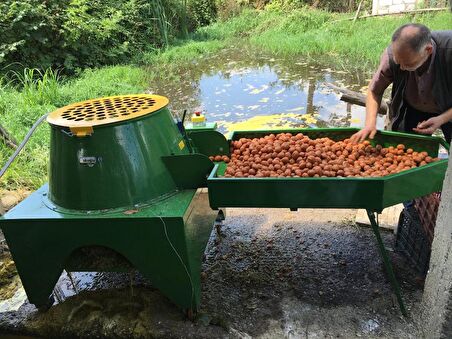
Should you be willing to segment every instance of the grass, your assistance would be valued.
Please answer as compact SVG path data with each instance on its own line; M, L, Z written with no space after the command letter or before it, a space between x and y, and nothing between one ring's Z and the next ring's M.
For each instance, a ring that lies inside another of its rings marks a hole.
M302 54L313 57L324 56L332 60L341 61L345 59L343 63L347 68L354 67L360 67L364 69L373 68L377 65L380 55L389 42L393 32L399 26L408 22L417 22L427 24L433 29L444 29L452 25L451 16L448 12L437 15L403 16L395 17L379 17L356 21L355 23L348 21L326 22L317 28L291 34L287 40L283 38L283 29L286 20L291 21L289 17L282 22L281 26L277 27L251 39L256 45L265 47L284 55Z
M206 38L222 39L239 38L247 39L252 45L285 57L302 56L307 58L320 59L346 69L355 68L366 70L371 70L377 65L382 52L389 43L394 30L401 25L410 22L416 22L425 24L433 30L452 28L452 14L448 12L375 17L374 18L360 19L355 22L346 19L351 14L335 14L323 11L316 11L301 9L287 13L276 11L245 11L239 16L229 21L217 23L205 28L198 30L197 35Z
M158 76L170 81L184 75L184 68L198 58L226 47L231 43L238 44L242 42L274 53L284 57L298 57L318 59L331 63L334 67L346 69L357 68L369 71L374 69L378 62L381 53L389 42L393 31L399 26L408 22L418 22L427 24L431 29L450 29L452 25L452 15L448 12L429 14L379 17L358 20L354 23L349 20L343 20L351 14L334 14L323 11L301 9L288 12L245 10L238 16L224 22L218 22L198 30L187 39L174 41L171 47L149 53L138 55L131 61L132 65L121 65L85 70L77 78L69 79L62 78L57 71L48 70L44 72L29 69L0 80L0 123L20 142L34 122L42 115L70 103L97 97L144 92ZM49 136L47 123L39 127L21 154L0 181L0 187L9 189L24 188L35 189L47 181L47 167ZM13 151L0 143L0 164L4 164Z
M180 73L183 73L183 69L188 66L198 58L204 56L209 53L213 53L223 48L227 45L225 40L217 40L213 39L204 41L192 40L177 41L172 47L164 51L156 51L153 53L147 53L140 55L137 61L147 72L149 83L157 77L162 77L170 81L177 81Z
M165 14L165 10L161 0L155 0L153 6L151 6L155 18L163 41L164 42L164 46L168 46L169 38L168 40L169 24Z

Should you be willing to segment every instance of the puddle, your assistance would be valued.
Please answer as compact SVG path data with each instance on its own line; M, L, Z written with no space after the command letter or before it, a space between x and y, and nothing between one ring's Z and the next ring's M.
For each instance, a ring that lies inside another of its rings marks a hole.
M116 288L116 289L125 288L129 289L131 294L133 295L133 288L143 286L150 287L149 282L135 270L134 270L130 272L68 272L64 271L61 275L54 289L55 303L56 304L63 302L68 298L77 294L81 291L87 291L107 289Z
M16 311L27 301L27 297L25 291L21 285L20 285L20 281L18 284L21 286L17 288L12 296L5 299L4 300L2 295L2 299L0 302L0 313L5 312ZM20 278L16 277L15 276L14 280L18 280Z
M54 302L53 306L63 302L68 298L78 294L82 291L103 290L114 288L128 288L133 296L133 288L144 286L150 287L149 282L135 271L129 273L107 272L69 272L63 271L53 290ZM5 312L18 311L21 306L28 303L26 294L19 277L16 272L15 274L0 292L0 314Z
M69 272L64 271L60 277L54 289L55 303L62 302L69 297L75 295L80 291L84 289L92 289L95 284L95 280L97 276L101 274L97 272Z
M369 334L375 332L379 329L380 325L378 321L374 319L370 319L361 324L361 327L364 333Z
M193 64L185 66L181 72L177 81L159 80L151 84L150 92L164 95L170 98L172 112L180 116L185 108L189 113L202 108L207 114L207 120L218 122L219 130L225 133L236 130L271 128L312 127L359 127L364 123L365 107L348 104L340 100L340 95L328 87L325 83L333 83L338 86L361 92L366 91L370 74L346 72L331 66L302 59L276 58L261 52L244 48L240 46L226 49L213 56L208 56ZM383 128L384 119L380 117L378 127Z

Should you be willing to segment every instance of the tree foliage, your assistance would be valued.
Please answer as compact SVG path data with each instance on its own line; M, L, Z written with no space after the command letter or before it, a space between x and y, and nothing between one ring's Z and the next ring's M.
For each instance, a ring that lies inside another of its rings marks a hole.
M66 72L73 72L81 68L126 62L136 53L162 47L186 30L186 9L183 1L178 0L19 0L3 0L0 4L0 65L9 69L32 67L46 69L50 67L61 68Z

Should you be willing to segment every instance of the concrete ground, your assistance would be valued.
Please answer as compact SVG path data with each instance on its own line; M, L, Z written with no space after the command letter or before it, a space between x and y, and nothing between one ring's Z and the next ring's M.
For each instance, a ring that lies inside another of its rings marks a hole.
M203 283L201 310L195 322L188 321L180 311L137 273L132 278L127 274L74 274L77 295L66 275L61 278L57 290L59 298L64 301L58 303L45 313L40 313L26 301L19 288L15 295L20 301L8 311L0 301L0 333L53 337L120 338L343 338L416 338L418 333L412 316L402 317L385 274L371 228L355 226L355 210L299 210L295 212L279 209L228 209L219 237L213 230L206 252L202 275ZM404 258L391 251L391 257L410 315L415 314L422 296L422 281ZM394 236L391 232L381 231L388 248L393 246ZM5 263L9 255L4 247L3 259Z

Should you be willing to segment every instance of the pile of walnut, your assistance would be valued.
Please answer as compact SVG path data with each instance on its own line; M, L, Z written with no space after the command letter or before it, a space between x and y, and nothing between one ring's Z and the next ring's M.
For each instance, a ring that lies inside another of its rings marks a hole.
M210 157L211 161L223 161L228 163L224 177L378 177L401 172L401 171L420 166L440 159L428 156L427 152L415 152L412 148L405 149L404 145L400 144L395 147L384 148L380 145L373 147L368 140L358 144L351 143L349 139L336 142L328 138L311 139L301 133L294 135L290 133L281 133L276 135L272 134L259 138L250 139L246 138L231 142L231 160L226 156L219 155Z

